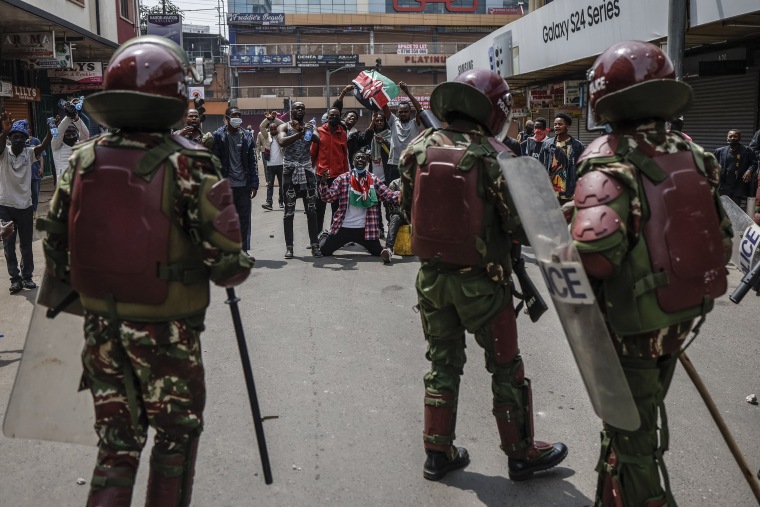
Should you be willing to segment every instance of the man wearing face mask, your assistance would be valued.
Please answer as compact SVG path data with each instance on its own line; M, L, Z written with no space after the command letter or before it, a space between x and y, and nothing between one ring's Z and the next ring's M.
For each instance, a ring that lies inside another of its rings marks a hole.
M68 165L68 161L72 152L72 148L77 142L89 140L89 131L87 126L79 116L78 111L74 108L66 108L66 115L59 123L56 117L59 133L58 138L51 141L51 146L56 175L56 181L59 181L61 175Z
M540 150L547 135L546 132L546 118L539 117L534 121L533 135L525 139L521 142L521 152L523 156L530 156L536 158L538 158Z
M18 292L23 288L32 289L37 286L32 279L34 268L32 245L33 229L33 213L31 179L32 166L51 142L52 137L49 131L39 146L26 146L29 135L29 123L25 120L13 121L11 114L3 112L0 116L2 127L0 134L0 220L4 223L13 222L15 230L4 242L5 259L11 283L9 290L11 294ZM20 271L16 253L16 236L20 241L21 260ZM11 141L10 149L6 148L6 139Z
M368 170L369 156L360 150L354 157L352 170L337 177L329 188L325 179L318 186L320 199L326 202L338 202L338 209L334 215L332 225L328 234L320 240L320 249L323 255L330 255L350 241L365 247L372 256L381 256L382 248L379 238L380 209L377 205L380 201L399 205L401 192L390 190Z
M714 151L714 155L720 164L719 194L727 196L744 210L743 200L754 195L754 190L750 186L753 176L758 171L758 163L752 150L745 146L741 145L741 132L737 129L731 129L727 135L727 145Z
M259 185L258 169L255 143L251 134L246 130L242 128L242 113L238 107L228 107L225 113L226 125L219 128L213 134L213 146L211 150L220 160L222 165L221 170L222 176L230 181L235 207L239 217L244 253L253 259L248 252L251 247L250 243L251 235L251 200L256 196Z
M534 122L531 120L527 120L525 124L524 130L518 134L517 140L520 144L525 141L529 138L533 136L534 132Z
M310 148L312 163L316 168L316 176L329 187L337 177L349 170L348 160L347 133L341 122L340 111L336 108L332 108L328 111L327 124L320 126L315 133ZM320 232L324 226L326 203L320 199L316 202L317 214L317 228ZM332 214L334 217L339 205L335 200L332 204Z

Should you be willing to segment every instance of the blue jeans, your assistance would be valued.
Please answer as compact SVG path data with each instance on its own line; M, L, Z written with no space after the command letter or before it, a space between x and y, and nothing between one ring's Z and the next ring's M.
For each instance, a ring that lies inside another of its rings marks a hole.
M32 245L33 235L33 213L32 206L25 209L21 209L5 206L0 206L0 219L5 222L14 221L15 230L13 234L4 241L4 250L8 272L10 277L11 283L32 279L34 268ZM19 238L21 257L21 269L19 272L19 266L15 248L17 236Z

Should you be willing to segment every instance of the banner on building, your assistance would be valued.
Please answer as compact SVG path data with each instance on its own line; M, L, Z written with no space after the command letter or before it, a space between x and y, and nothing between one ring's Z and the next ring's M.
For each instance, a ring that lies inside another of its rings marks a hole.
M289 54L256 55L240 54L232 54L230 57L230 61L229 65L232 67L244 66L242 67L259 66L265 66L269 67L273 66L280 67L292 67L294 63L293 55Z
M227 23L230 25L243 25L248 24L266 26L283 26L285 23L285 13L227 13Z
M557 84L551 84L530 89L528 106L531 110L542 109L549 109L559 107L563 105L565 99L564 92L564 83Z
M428 44L397 44L397 54L428 54Z
M47 71L50 82L54 84L75 85L92 85L92 88L87 86L78 89L97 89L101 87L103 82L102 62L74 62L72 70L49 70Z
M72 69L72 62L71 43L61 43L55 43L55 57L50 59L44 58L36 59L22 59L28 69Z
M307 54L306 55L300 54L296 56L296 65L299 67L310 67L355 65L359 63L359 56L356 54L329 54L325 55L321 54L317 55Z
M182 46L182 20L180 14L149 14L147 18L147 35L155 35L167 38Z
M55 42L54 32L27 32L3 33L0 40L0 58L5 60L14 59L26 59L53 58L55 54Z

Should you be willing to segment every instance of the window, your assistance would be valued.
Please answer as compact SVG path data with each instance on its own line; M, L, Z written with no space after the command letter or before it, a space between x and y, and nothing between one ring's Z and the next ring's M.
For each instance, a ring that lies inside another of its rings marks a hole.
M132 7L131 9L132 0L119 0L120 13L121 17L129 21L133 21L132 14Z

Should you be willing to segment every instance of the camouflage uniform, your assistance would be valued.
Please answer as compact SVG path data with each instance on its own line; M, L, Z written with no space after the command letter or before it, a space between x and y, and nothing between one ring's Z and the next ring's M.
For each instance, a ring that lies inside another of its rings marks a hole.
M120 304L103 306L101 301L82 295L82 303L85 310L85 346L82 353L84 372L82 384L90 389L94 400L96 420L95 428L99 437L99 454L91 485L93 491L111 487L131 489L149 425L157 431L151 458L151 472L185 481L183 506L188 502L198 438L203 428L203 411L206 397L200 339L208 297L208 286L206 282L204 294L186 297L201 297L201 310L194 313L163 319L158 316L141 317L130 314L129 307ZM175 144L174 148L160 163L173 173L174 187L169 189L175 225L197 244L198 261L206 267L205 280L220 281L247 275L252 263L240 252L240 244L220 242L204 213L202 198L219 178L218 161L207 152L182 150ZM95 147L120 147L146 151L168 141L162 134L141 134L132 135L108 134L76 148L67 169L61 177L45 227L49 232L44 244L49 270L69 284L69 213L75 179L93 167Z
M655 330L633 334L622 334L610 320L613 316L619 321L624 310L613 307L600 283L598 294L599 303L608 320L608 326L641 418L641 427L634 431L626 431L607 424L601 434L602 442L600 459L597 469L599 476L596 506L622 506L626 507L676 505L671 493L663 456L668 447L669 440L664 400L674 373L678 352L694 324L694 319L689 319ZM631 260L633 248L643 233L641 170L627 159L614 156L596 163L584 159L579 167L579 178L594 171L601 171L624 185L624 194L609 204L620 216L622 227L621 241L615 242L612 237L588 242L574 241L581 255L600 254L617 269ZM659 153L668 154L690 151L701 160L713 195L717 195L719 168L713 155L675 133L666 133L664 122L641 123L636 130L620 137L630 150L646 145ZM721 224L725 246L730 253L731 230L725 219ZM660 434L658 439L658 413L660 417ZM626 152L624 144L616 153ZM665 486L661 484L660 473Z
M462 172L476 171L477 191L477 202L465 202L467 191L454 190L448 199L462 199L461 203L448 201L444 205L458 209L465 204L471 208L482 206L482 228L472 246L481 256L480 264L463 266L441 262L439 258L422 259L416 284L423 329L428 345L426 356L432 367L424 377L425 391L425 423L423 439L429 460L424 471L427 479L438 480L441 469L434 464L435 453L450 453L449 464L468 462L466 450L453 446L459 385L465 362L465 331L474 334L476 342L485 350L486 368L492 377L493 409L503 449L509 458L509 474L514 481L531 478L533 472L550 468L564 459L568 449L562 444L547 444L533 439L530 380L525 378L523 362L518 349L516 319L510 287L511 251L514 240L525 240L517 217L512 211L505 181L496 158L498 151L508 151L503 145L497 147L481 126L468 120L459 120L447 129L439 130L428 129L407 148L400 160L402 202L400 210L418 232L412 216L413 200L423 193L414 189L416 173L428 164L429 147L453 146L467 150L456 169ZM437 211L424 208L414 212L437 216ZM440 229L440 224L431 222L427 229ZM446 222L449 227L459 226Z

